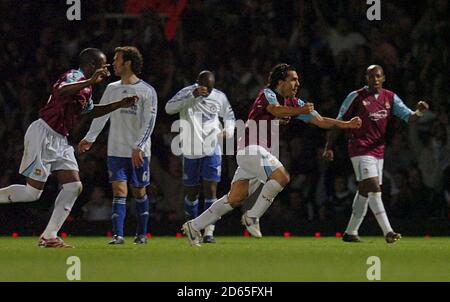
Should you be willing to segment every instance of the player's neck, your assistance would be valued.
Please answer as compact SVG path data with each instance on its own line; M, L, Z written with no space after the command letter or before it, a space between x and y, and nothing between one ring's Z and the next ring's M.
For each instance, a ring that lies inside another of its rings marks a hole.
M128 73L130 74L125 74L121 76L121 83L124 85L129 85L134 84L139 81L139 78L133 73Z
M372 87L368 87L367 89L370 94L381 94L383 88L382 87L378 88Z

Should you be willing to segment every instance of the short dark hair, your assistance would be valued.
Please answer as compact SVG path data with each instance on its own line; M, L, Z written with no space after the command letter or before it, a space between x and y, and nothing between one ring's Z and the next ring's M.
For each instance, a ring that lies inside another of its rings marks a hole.
M122 54L123 62L130 61L131 61L131 70L132 70L134 74L138 75L142 72L143 64L143 59L142 55L138 49L136 47L132 46L122 46L124 47L119 47L115 48L115 53L119 52Z
M274 89L278 85L278 81L283 80L285 80L288 74L288 71L296 71L296 69L292 66L288 64L282 63L281 64L277 64L271 71L269 75L268 82L268 88Z
M103 53L100 49L94 48L87 48L83 50L82 50L79 55L79 65L81 66L85 66L91 63L95 64L100 58L103 54Z

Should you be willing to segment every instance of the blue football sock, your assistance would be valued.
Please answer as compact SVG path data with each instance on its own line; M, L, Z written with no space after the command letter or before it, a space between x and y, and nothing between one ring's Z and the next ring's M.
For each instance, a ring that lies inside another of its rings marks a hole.
M114 197L113 199L112 216L113 234L119 236L124 236L124 224L126 213L126 197Z
M197 198L195 201L190 201L186 195L184 206L186 215L188 216L188 219L193 219L197 217L199 213L199 203Z
M147 195L140 199L135 198L136 204L137 224L137 228L136 235L139 236L146 235L147 233L147 227L149 219L149 199Z

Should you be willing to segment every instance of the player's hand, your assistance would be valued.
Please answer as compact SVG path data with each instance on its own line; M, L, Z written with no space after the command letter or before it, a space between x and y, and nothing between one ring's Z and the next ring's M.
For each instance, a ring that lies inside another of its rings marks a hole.
M360 117L353 117L348 123L348 125L347 123L348 128L353 129L360 128L362 125L362 121Z
M97 69L89 80L89 81L91 85L99 83L103 81L106 77L110 76L110 72L108 71L107 67L111 65L107 64L101 68Z
M88 141L84 139L80 141L78 145L78 149L80 153L85 153L83 152L89 151L93 144L93 142L88 142Z
M200 96L206 97L211 93L208 90L208 88L204 86L199 86L193 90L193 94L195 98L199 97Z
M139 168L143 166L144 162L143 156L143 152L139 149L133 149L132 152L132 163L135 168Z
M291 117L283 117L285 118L280 118L279 121L279 125L288 125L291 119Z
M427 111L429 108L429 104L424 101L419 101L416 106L417 110L418 110L423 113Z
M139 97L137 96L132 96L124 98L119 102L121 102L120 107L123 108L127 108L132 106L136 104L139 99Z
M333 161L334 159L334 153L332 149L328 149L323 152L322 157L327 161Z
M300 114L308 114L312 112L313 110L314 112L314 104L312 103L306 103L304 106L300 107Z

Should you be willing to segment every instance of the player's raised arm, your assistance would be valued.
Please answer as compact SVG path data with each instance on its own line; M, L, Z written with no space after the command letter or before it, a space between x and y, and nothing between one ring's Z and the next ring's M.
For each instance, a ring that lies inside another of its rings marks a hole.
M326 129L338 128L343 129L351 129L360 128L362 124L362 120L358 117L354 117L349 121L344 121L331 118L323 117L319 114L318 113L313 116L313 117L310 122L311 123L321 128Z
M206 96L210 93L207 93L207 87L199 86L193 89L188 87L181 90L171 99L166 103L165 110L167 114L176 114L185 108L193 105L199 101L201 96Z
M293 117L293 116L306 115L312 113L314 110L314 104L312 103L307 103L303 105L305 106L297 107L288 106L284 106L277 104L269 104L266 108L267 111L273 115L278 118Z

